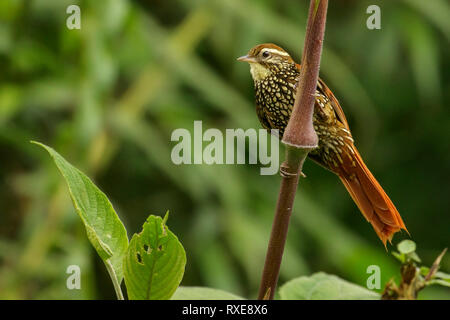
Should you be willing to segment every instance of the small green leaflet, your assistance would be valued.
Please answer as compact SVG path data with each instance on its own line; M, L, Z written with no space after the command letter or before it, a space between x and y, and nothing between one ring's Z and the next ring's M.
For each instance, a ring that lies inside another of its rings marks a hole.
M402 240L397 246L398 251L403 254L409 254L415 252L416 248L416 244L411 240Z
M186 255L183 247L174 234L170 231L166 225L168 214L163 219L158 216L150 215L144 224L142 232L133 236L130 242L124 261L124 274L129 300L158 300L169 299L178 287L183 277L186 263Z

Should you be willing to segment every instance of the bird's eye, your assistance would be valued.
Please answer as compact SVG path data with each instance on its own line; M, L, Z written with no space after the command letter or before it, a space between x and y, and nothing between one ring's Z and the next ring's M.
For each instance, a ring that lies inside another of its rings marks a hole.
M262 57L264 58L268 58L270 55L271 54L267 51L263 51L262 53Z

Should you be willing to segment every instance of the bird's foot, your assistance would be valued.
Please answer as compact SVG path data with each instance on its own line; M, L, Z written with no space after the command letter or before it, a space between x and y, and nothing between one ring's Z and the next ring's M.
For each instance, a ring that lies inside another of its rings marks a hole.
M296 176L297 176L298 173L296 172L292 172L289 166L284 162L283 162L280 167L280 176L284 178L292 178ZM301 172L299 173L301 177L306 178L306 176L303 172L299 171Z

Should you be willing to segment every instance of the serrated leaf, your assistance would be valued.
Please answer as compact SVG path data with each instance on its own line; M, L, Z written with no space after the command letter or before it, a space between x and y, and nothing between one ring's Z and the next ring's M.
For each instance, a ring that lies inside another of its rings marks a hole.
M175 292L170 300L244 300L244 298L225 291L211 288L203 287L186 287L180 286Z
M415 251L416 249L416 244L411 240L402 240L397 246L398 251L401 253L405 254L409 254Z
M304 276L291 280L282 286L279 291L280 297L283 300L375 300L380 299L380 295L377 293L369 290L357 285L344 280L336 276L320 272L308 277Z
M184 273L186 261L186 255L183 247L177 238L168 228L161 217L150 215L146 222L144 223L142 232L133 236L130 242L124 261L124 275L129 299L138 300L160 300L169 299L174 293L182 279Z
M120 288L120 284L123 278L123 270L122 266L124 257L128 246L128 239L125 227L122 223L114 210L112 205L104 193L83 173L68 162L58 153L52 148L38 142L31 142L42 147L49 153L65 180L68 186L70 195L75 209L85 226L88 238L95 249L104 262L109 272L119 297L121 298Z

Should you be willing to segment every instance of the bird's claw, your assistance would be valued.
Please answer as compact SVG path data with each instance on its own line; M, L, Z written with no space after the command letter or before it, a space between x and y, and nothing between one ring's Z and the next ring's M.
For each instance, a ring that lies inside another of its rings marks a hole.
M282 165L280 167L280 176L284 178L291 178L297 176L297 173L288 171L291 169L284 163L282 163ZM306 176L303 172L299 171L301 172L299 173L301 177L306 178Z

